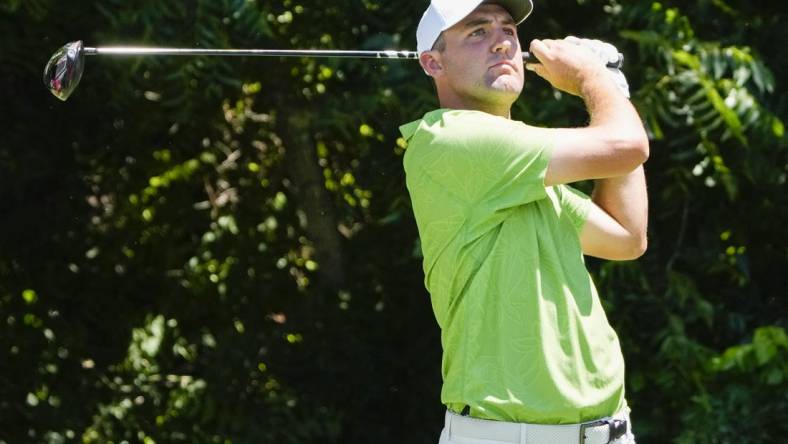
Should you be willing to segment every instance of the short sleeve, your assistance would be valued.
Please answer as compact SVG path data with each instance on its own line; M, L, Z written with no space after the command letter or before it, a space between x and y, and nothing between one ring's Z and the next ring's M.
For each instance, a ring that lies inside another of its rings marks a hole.
M465 111L451 111L443 114L441 120L423 131L419 131L414 139L425 138L419 141L419 153L411 159L406 158L406 170L416 168L431 178L434 186L444 188L470 208L482 208L488 212L496 212L532 202L546 197L544 180L551 150L551 142L534 131L529 131L523 123L479 112Z
M567 185L558 185L562 213L567 214L578 233L581 231L588 217L589 212L593 203L590 197L584 193Z
M476 111L439 110L428 113L422 120L401 126L401 132L408 142L404 160L407 185L420 233L425 258L435 258L442 249L459 239L461 245L479 238L502 223L518 207L547 197L544 179L552 146L548 139L535 137L543 132L531 131L522 123Z

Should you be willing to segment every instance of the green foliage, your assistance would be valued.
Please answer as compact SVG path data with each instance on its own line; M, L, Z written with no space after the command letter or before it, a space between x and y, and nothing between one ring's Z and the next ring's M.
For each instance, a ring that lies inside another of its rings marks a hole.
M441 426L439 336L424 289L418 240L400 165L406 147L396 128L437 105L430 83L414 65L400 61L197 58L90 58L79 90L66 104L55 102L40 85L41 66L58 46L81 37L90 45L140 44L164 46L304 48L406 48L415 46L414 27L425 2L290 1L90 2L68 8L50 0L0 1L0 26L9 31L0 44L4 138L0 152L0 443L34 442L359 443L368 441L434 443ZM784 126L788 96L782 82L788 70L779 42L786 40L783 13L774 5L715 1L624 4L614 0L563 0L538 4L535 14L521 29L521 38L573 34L610 40L624 52L634 101L649 128L652 155L647 165L651 199L650 248L645 258L633 263L589 262L605 306L622 342L628 365L627 388L639 442L722 443L775 443L788 432L785 291L788 158ZM545 126L580 125L587 119L582 104L530 76L514 117Z
M785 391L788 374L788 338L784 328L772 327L757 328L751 343L731 347L723 353L708 360L704 371L701 375L704 389L692 397L694 408L686 410L681 417L685 427L677 439L678 443L728 443L741 442L743 435L748 442L779 442L783 429L782 420L788 412L788 398Z

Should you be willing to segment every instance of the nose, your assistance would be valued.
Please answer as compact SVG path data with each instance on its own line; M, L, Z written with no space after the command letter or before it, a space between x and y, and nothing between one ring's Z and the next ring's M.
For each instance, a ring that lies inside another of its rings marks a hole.
M495 43L492 48L492 52L499 53L503 53L510 56L512 52L515 45L513 41L513 36L511 36L502 31L498 31L496 38Z

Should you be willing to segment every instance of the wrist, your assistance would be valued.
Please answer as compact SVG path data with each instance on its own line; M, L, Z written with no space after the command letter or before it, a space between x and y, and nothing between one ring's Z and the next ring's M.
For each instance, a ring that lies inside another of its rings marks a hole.
M600 67L601 68L588 69L581 78L580 87L580 95L585 99L587 99L600 94L609 94L613 91L619 91L617 86L608 73L606 68Z

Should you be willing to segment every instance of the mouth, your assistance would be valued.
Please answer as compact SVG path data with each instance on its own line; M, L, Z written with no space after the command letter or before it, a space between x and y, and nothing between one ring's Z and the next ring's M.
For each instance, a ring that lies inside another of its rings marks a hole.
M507 67L512 70L516 72L517 72L517 68L511 61L505 60L503 60L491 66L490 67L489 69L501 68L505 68Z

